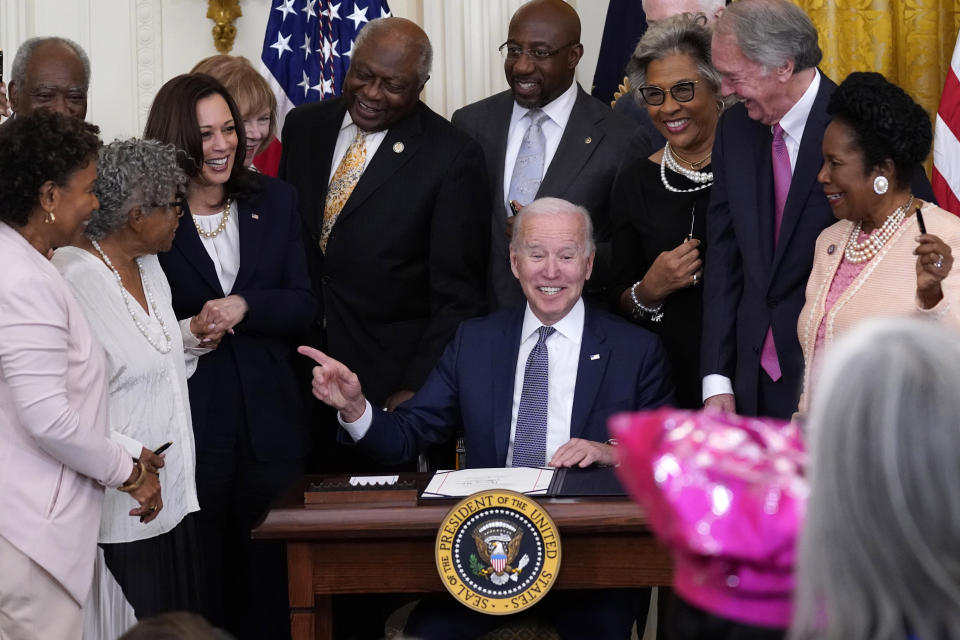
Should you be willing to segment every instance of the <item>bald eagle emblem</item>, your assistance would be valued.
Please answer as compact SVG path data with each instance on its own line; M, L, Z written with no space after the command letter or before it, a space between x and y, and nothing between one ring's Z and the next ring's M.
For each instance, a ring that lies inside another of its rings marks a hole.
M529 562L528 554L524 554L514 567L515 559L519 551L523 533L522 529L511 523L500 519L492 519L480 523L472 532L478 555L471 554L470 561L472 573L480 577L485 577L498 586L505 584L511 580L516 582L520 573Z

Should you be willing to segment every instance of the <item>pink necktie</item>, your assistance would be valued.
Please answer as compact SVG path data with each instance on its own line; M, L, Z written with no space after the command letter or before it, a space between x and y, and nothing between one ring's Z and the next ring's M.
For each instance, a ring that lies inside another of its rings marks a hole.
M783 216L784 209L789 190L792 174L789 155L783 135L783 128L778 123L773 126L773 138L771 152L773 170L775 199L774 248L778 242ZM767 332L762 349L760 362L761 366L774 382L783 377L777 354L771 326Z

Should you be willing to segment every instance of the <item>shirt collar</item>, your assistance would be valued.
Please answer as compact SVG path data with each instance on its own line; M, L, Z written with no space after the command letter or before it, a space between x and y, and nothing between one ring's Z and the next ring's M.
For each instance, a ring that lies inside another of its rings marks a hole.
M815 76L808 87L800 98L780 120L779 123L784 132L798 144L802 139L806 123L820 86L820 72L815 68Z
M561 130L565 129L574 105L579 87L578 83L574 81L567 90L555 99L540 108L550 119L553 122L559 126ZM515 123L525 116L531 109L519 106L514 100L511 122Z
M581 297L569 312L561 319L552 325L555 331L576 344L581 342L585 319L585 307ZM543 324L535 315L527 302L525 310L521 334L521 342L527 341Z

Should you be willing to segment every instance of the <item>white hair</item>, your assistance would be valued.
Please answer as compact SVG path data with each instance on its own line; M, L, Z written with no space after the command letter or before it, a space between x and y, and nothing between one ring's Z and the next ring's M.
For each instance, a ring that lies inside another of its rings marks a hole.
M510 247L511 251L518 251L523 242L524 222L527 217L534 215L579 215L583 223L584 237L581 243L585 256L593 255L596 249L593 234L593 224L589 212L583 207L559 198L545 197L535 200L521 209L515 217L513 227L514 232L511 238Z
M909 635L921 639L955 637L960 625L960 502L956 498L960 485L960 335L930 321L910 318L868 320L833 347L815 389L809 426L811 494L800 546L792 639L845 640L902 640Z
M703 13L707 16L708 20L713 18L715 14L726 6L725 0L692 0L697 6L696 10ZM679 5L675 13L678 14L690 10L675 0L659 0L675 6ZM648 12L648 6L651 0L641 0L641 4L644 12Z

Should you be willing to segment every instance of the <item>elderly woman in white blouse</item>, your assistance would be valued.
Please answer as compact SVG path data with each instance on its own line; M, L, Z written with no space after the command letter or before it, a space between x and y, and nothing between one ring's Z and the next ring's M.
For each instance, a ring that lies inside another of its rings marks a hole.
M101 204L75 245L59 249L52 260L71 287L108 357L110 436L132 456L146 463L162 475L164 508L151 522L128 518L129 502L119 494L106 496L101 520L97 571L85 628L85 637L115 638L141 618L171 610L201 610L202 595L199 556L191 513L199 509L195 479L195 450L186 380L199 355L218 342L218 334L203 334L204 319L198 316L178 323L171 305L171 291L155 254L170 249L181 212L181 191L187 179L177 164L175 148L155 142L136 139L112 143L100 150L95 191ZM171 442L162 456L154 452Z

